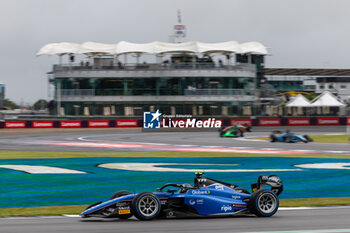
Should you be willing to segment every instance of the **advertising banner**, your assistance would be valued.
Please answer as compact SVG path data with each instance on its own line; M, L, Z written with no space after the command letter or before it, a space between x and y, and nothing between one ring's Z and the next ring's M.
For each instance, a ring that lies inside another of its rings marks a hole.
M88 127L109 127L109 120L89 120L88 123Z
M320 125L339 125L340 123L339 119L338 117L328 118L324 118L321 117L317 118L317 124Z
M249 118L243 118L241 119L231 119L231 126L238 124L246 125L244 124L246 124L251 126L252 124L252 120Z
M162 127L165 128L213 128L219 128L222 126L223 120L221 119L210 118L206 119L186 118L188 119L175 119L169 118L167 119L163 118L162 121Z
M297 125L310 125L310 118L288 118L288 125L292 125L290 126Z
M261 118L257 121L259 122L259 126L280 126L281 124L281 119L279 118Z
M116 123L116 127L137 127L137 120L117 120Z
M25 121L6 121L5 124L5 128L26 128L26 124Z
M53 121L33 121L32 123L32 127L35 128L53 128Z
M81 128L81 121L60 121L60 128Z

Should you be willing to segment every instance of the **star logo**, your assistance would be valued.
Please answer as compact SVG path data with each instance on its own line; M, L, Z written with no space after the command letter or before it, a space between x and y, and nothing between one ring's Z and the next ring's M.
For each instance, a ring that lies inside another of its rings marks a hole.
M152 122L157 119L158 120L159 120L159 116L161 116L161 112L160 114L158 109L155 113L151 113L151 114L153 117L151 121Z
M158 109L156 112L144 112L143 115L143 128L146 129L159 129L161 126L161 121L160 119L162 114L161 114Z

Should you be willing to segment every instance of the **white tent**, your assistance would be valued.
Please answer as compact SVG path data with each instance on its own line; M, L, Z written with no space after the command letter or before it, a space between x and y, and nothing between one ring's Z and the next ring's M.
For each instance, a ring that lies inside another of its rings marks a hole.
M119 54L136 53L150 53L150 54L154 53L154 42L149 43L141 44L132 43L124 41L122 41L117 44L115 53L119 55Z
M298 96L293 99L292 99L285 105L288 107L309 107L311 106L310 101L305 98L302 94L299 94Z
M102 54L117 55L129 53L146 53L159 54L179 52L188 53L213 53L217 52L224 53L255 54L266 55L268 54L266 47L258 42L249 42L240 44L235 41L230 41L218 43L205 43L196 41L192 41L181 43L169 43L156 41L149 43L139 44L122 41L116 44L106 44L94 42L87 42L80 44L64 42L60 43L54 43L48 44L42 47L36 55L51 55L55 54L59 55L66 54Z
M228 42L214 43L209 43L197 42L197 51L201 53L242 53L242 50L239 43L235 41L226 41Z
M342 107L346 105L342 103L342 102L338 100L336 96L335 96L330 92L329 91L325 91L313 100L311 104L311 107L321 107L325 106L330 107Z
M268 54L267 50L265 46L258 42L247 42L240 45L241 49L241 53L244 54L250 53L251 54L257 54L266 55Z
M37 54L36 53L37 56L44 55L54 55L73 54L80 54L80 44L67 42L62 42L60 43L53 43L47 44L41 48Z
M198 52L197 47L197 43L194 41L187 42L181 43L170 43L160 42L158 41L154 43L154 49L155 53L159 54L166 53L182 52L185 53L194 53Z
M85 54L114 54L116 50L117 45L115 44L107 44L92 42L86 42L80 45L80 53Z

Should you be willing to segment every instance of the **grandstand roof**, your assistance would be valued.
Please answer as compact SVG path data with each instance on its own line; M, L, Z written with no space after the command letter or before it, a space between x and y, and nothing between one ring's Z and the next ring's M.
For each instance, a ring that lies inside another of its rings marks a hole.
M315 69L299 68L265 68L265 75L292 75L296 76L300 75L305 76L350 76L350 69L319 69L313 68Z
M156 41L149 43L139 44L122 41L115 44L106 44L94 42L85 42L81 44L66 42L45 44L36 55L51 55L58 54L56 55L71 54L98 54L105 55L103 54L117 55L131 53L144 53L153 54L176 53L180 52L183 53L222 53L257 54L264 55L268 54L266 47L258 42L249 42L240 44L235 41L231 41L216 43L205 43L197 41L192 41L181 43L169 43Z

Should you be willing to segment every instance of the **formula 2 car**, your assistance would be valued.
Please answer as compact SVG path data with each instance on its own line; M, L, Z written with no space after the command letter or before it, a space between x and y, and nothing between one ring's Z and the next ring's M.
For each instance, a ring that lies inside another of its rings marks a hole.
M219 131L219 136L222 137L242 137L244 136L244 132L251 132L251 126L246 124L245 125L239 124L238 125L222 127Z
M243 214L254 214L260 217L268 217L272 216L277 212L279 205L278 195L283 191L283 185L279 177L275 175L267 176L263 175L258 177L257 183L252 183L252 193L235 185L204 177L202 173L196 173L193 187L189 184L181 184L169 183L164 185L155 192L143 192L134 194L127 191L118 191L107 201L93 204L80 214L83 217L97 217L126 219L134 216L141 220L151 220L157 218L178 218ZM262 186L270 186L272 190L264 189Z
M288 130L284 133L280 131L274 131L270 136L270 142L282 142L291 143L302 142L306 143L314 141L307 135L303 135L303 136L292 133Z

